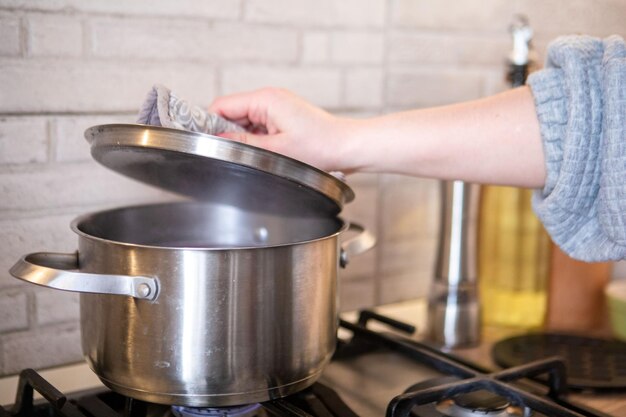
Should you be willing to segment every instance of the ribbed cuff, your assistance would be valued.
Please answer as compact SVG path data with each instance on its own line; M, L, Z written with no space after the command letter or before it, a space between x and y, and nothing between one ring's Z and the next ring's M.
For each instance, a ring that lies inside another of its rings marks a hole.
M540 192L541 197L547 197L554 189L557 183L563 159L563 148L567 125L567 118L562 116L567 115L567 100L562 69L545 69L531 74L527 82L532 92L540 128L546 166L546 179L544 187Z

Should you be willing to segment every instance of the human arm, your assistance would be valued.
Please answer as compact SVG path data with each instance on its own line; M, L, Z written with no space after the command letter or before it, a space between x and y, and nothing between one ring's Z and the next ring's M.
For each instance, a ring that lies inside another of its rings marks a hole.
M228 118L254 125L267 126L269 135L244 135L236 138L310 163L327 170L390 172L446 179L459 179L481 183L504 184L540 188L533 196L533 207L554 241L569 255L585 261L617 260L626 258L626 109L626 44L618 35L602 40L584 36L559 38L550 46L545 69L530 75L528 86L487 98L456 105L398 113L362 121L336 118L287 93L270 90L221 98L214 103L212 110Z
M411 110L368 119L350 119L336 117L283 90L267 89L218 98L209 109L258 133L232 133L225 136L296 158L326 170L337 170L347 172L384 172L445 179L459 179L474 182L534 187L542 187L545 176L541 140L532 95L526 86L490 97L464 103L427 109Z

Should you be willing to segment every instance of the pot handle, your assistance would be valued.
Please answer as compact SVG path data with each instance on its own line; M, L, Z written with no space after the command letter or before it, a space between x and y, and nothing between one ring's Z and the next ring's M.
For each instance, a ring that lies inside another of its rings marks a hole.
M374 247L376 243L376 237L362 226L356 223L350 223L348 229L348 230L360 233L357 236L342 243L341 248L339 261L342 268L345 268L352 256L361 254Z
M75 292L120 295L130 296L139 299L155 300L159 291L157 279L150 277L85 273L79 271L78 252L72 253L59 253L39 252L23 256L10 270L10 274L16 278L39 285L57 289Z

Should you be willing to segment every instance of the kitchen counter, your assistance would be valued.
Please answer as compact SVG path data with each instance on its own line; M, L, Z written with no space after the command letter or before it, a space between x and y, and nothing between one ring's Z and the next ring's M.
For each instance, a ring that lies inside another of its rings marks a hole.
M494 343L505 338L524 333L518 329L486 327L483 331L481 344L477 347L466 349L454 349L451 353L486 367L497 369L491 358L491 350ZM416 340L423 340L426 327L426 313L427 309L426 300L420 299L374 308L373 310L379 313L416 326L418 332L412 337ZM589 392L570 394L571 399L617 417L626 416L626 391L614 393L600 394ZM349 313L346 318L353 319L357 315Z

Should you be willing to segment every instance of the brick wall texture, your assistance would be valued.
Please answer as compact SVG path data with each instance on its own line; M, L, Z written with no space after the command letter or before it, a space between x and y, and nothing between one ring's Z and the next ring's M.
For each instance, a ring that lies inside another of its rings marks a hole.
M330 111L354 117L365 117L395 110L445 104L492 94L507 87L503 80L510 43L508 27L515 13L526 13L535 31L535 47L541 58L549 40L561 34L582 33L600 36L625 33L626 3L622 0L446 0L440 1L418 0L187 0L175 2L147 0L132 1L112 0L0 0L0 375L14 374L24 367L43 368L81 360L78 296L22 283L9 276L8 269L23 254L38 251L72 252L78 242L68 225L77 214L111 207L166 200L174 197L110 172L93 162L81 133L91 125L113 122L132 122L145 94L154 83L163 83L197 104L206 105L217 95L272 85L291 89ZM358 199L346 209L343 217L363 223L379 237L378 248L354 260L339 278L343 311L425 295L431 280L438 223L438 185L435 181L388 175L356 175L349 178Z

